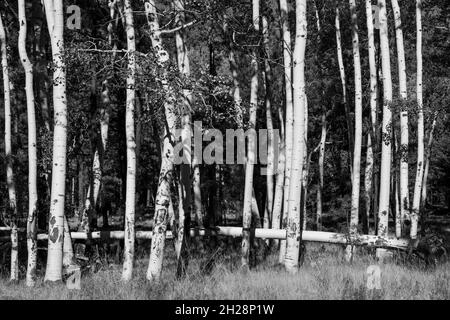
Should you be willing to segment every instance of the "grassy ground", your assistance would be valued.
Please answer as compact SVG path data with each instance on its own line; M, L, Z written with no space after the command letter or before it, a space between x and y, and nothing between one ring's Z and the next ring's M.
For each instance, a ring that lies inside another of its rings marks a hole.
M366 285L367 277L367 267L376 263L372 256L362 251L351 265L342 260L342 247L311 245L307 245L307 253L303 264L297 275L288 274L277 263L277 254L269 255L266 260L248 273L244 273L239 270L239 258L236 253L228 253L216 254L216 266L209 275L201 267L206 258L201 255L191 261L187 277L181 281L174 278L175 262L173 252L168 252L165 259L162 280L156 284L147 283L145 279L147 260L144 255L136 261L133 280L126 284L121 281L121 265L104 266L98 272L85 274L82 279L82 289L78 291L68 291L63 284L51 287L42 283L42 277L35 289L25 288L24 280L17 284L9 284L4 274L0 280L0 299L140 299L312 299L450 299L450 262L441 264L434 268L428 269L421 264L395 260L380 266L381 270L381 290L369 290Z

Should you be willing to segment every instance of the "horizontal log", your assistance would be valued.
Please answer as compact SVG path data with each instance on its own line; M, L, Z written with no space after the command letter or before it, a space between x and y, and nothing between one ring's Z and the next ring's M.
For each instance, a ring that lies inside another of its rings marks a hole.
M346 234L328 232L312 231L303 231L302 237L302 241L328 243L337 244L347 244L377 247L405 249L409 246L409 239L385 238L373 235L358 235L351 237ZM226 236L238 237L242 236L242 227L222 227L211 229L203 229L193 228L189 231L191 236L219 235ZM124 239L124 231L97 231L92 233L76 232L71 232L71 236L73 240L98 239ZM252 230L256 238L273 239L286 239L286 231L283 229L269 229L257 228ZM152 231L136 231L135 236L136 239L152 239ZM44 240L48 239L48 234L38 234L38 240ZM167 239L172 239L173 235L171 231L167 231L166 236Z

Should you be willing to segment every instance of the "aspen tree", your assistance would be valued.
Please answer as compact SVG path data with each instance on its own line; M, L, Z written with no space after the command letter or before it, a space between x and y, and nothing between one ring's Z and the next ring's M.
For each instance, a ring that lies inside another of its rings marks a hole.
M361 65L359 48L358 25L357 19L356 4L355 0L349 0L352 24L352 42L354 66L355 98L355 122L354 141L352 185L351 210L349 231L351 236L358 234L359 207L360 189L360 176L361 156L362 134L362 90L361 69ZM346 260L349 261L353 258L354 245L351 245L346 247Z
M322 193L324 185L324 165L325 149L327 129L326 113L324 109L321 119L321 136L319 146L319 157L318 161L319 171L319 182L317 190L317 199L316 218L316 222L317 230L321 231L322 209ZM321 41L321 26L319 12L317 6L316 1L313 1L314 9L315 12L317 29L319 41ZM306 218L304 223L306 225ZM306 198L305 201L305 207L306 205ZM308 168L309 166L309 160L308 162Z
M289 213L287 221L287 233L285 266L287 271L293 273L297 272L298 266L300 243L300 235L301 227L300 223L301 203L301 194L302 174L304 157L305 137L305 109L306 105L305 82L305 56L307 29L306 10L306 0L296 0L296 22L295 43L293 55L293 60L294 64L293 71L293 101L294 107L293 124L293 144L289 196L288 200L289 206Z
M253 180L254 166L256 158L256 132L254 131L255 135L251 134L250 133L247 148L247 158L245 172L244 199L243 218L242 256L241 259L241 264L244 269L249 267L250 242L251 244L250 236L251 232L250 231L252 219L252 214L253 188ZM258 101L258 71L257 50L253 50L251 63L252 69L250 96L250 108L249 112L250 116L249 123L249 129L251 130L256 128L257 105ZM255 31L259 33L259 22L260 18L259 11L259 0L252 0L252 11L253 27Z
M288 206L291 168L292 161L293 129L293 101L292 78L291 33L289 25L288 14L289 14L287 0L280 0L279 3L281 20L283 53L284 76L285 94L285 114L284 155L285 160L284 173L284 193L282 219L282 228L286 229L289 210ZM279 263L284 263L286 248L286 240L280 240Z
M18 233L16 224L17 214L18 214L17 209L16 192L13 169L11 140L12 136L11 131L11 94L8 59L6 36L6 32L3 23L1 15L0 16L0 32L1 52L1 56L3 80L4 104L5 110L5 146L6 168L6 179L9 199L9 204L8 213L12 215L11 224L11 269L10 280L14 281L18 280L18 274L19 270L18 265Z
M28 57L26 49L27 20L25 10L25 0L18 0L18 12L20 29L18 42L20 59L25 72L25 83L27 110L28 128L28 188L29 208L27 222L27 238L28 260L26 280L27 286L34 286L36 275L37 246L36 233L37 187L37 159L36 136L36 127L35 106L33 80L33 66Z
M64 212L65 190L67 138L67 109L66 86L66 65L64 59L64 40L63 36L64 26L63 0L44 0L45 11L51 39L52 55L54 67L53 72L53 88L54 122L53 148L51 200L50 207L48 249L47 265L45 277L45 281L58 281L62 280L63 253L64 225Z
M365 195L366 215L368 231L370 235L372 232L369 221L371 209L371 198L373 187L374 150L374 141L376 129L377 113L377 93L378 89L377 78L377 70L375 56L374 31L372 12L372 4L371 0L365 0L366 18L368 33L368 51L369 59L370 81L370 103L371 125L367 139L366 167L365 170Z
M272 115L272 96L271 87L273 79L272 72L269 60L270 59L269 38L269 28L267 18L266 16L262 16L263 38L264 66L264 72L265 80L264 84L265 90L265 105L266 125L268 133L267 148L267 169L266 176L267 192L263 228L270 228L270 223L273 219L274 184L274 178L275 144L275 136Z
M316 220L317 230L321 230L322 205L322 193L324 185L324 168L325 146L326 142L327 128L326 113L324 112L321 118L321 137L319 147L319 158L318 162L319 166L319 183L317 191L317 201Z
M177 240L179 243L179 249L177 253L178 264L177 271L177 276L184 276L185 274L188 262L187 242L189 238L190 218L191 188L191 151L189 147L183 147L183 157L188 160L188 164L185 163L181 164L180 175L181 198L182 202L179 206L179 220L177 234ZM175 24L180 30L176 31L175 34L178 67L181 74L186 77L190 77L190 64L186 42L186 35L183 26L185 22L185 7L184 0L174 0L174 7L176 15L175 20ZM184 146L190 146L191 134L191 103L192 95L191 91L187 89L183 89L183 104L182 129L181 138Z
M165 96L164 102L165 120L164 131L161 145L163 149L162 156L161 168L159 176L157 193L155 201L155 214L150 256L147 274L147 279L151 281L157 281L161 276L167 225L171 193L170 189L173 179L173 171L174 167L173 160L173 149L174 133L176 121L175 106L175 99L173 95L173 89L169 86L167 76L167 69L169 61L168 52L162 47L161 33L155 4L155 0L145 0L145 9L150 31L150 35L152 46L156 56L158 66L163 73L161 77L161 86Z
M434 135L438 113L436 113L438 112L434 113L433 119L431 127L429 131L425 161L425 167L423 177L422 189L421 200L421 205L422 209L426 204L427 196L427 182L429 170L430 160Z
M125 223L124 256L122 279L128 282L132 276L134 254L135 234L134 225L135 227L136 176L136 151L135 128L135 121L134 116L136 100L135 78L136 76L136 62L135 58L136 44L135 36L133 12L130 0L124 0L124 5L125 25L127 41L127 48L128 70L126 83L127 83L125 120L126 128L127 163L126 186Z
M396 236L400 237L404 231L404 221L408 213L410 205L409 200L408 163L409 136L408 117L408 112L405 105L407 98L407 84L406 67L401 17L400 8L397 0L391 0L391 3L394 14L395 27L396 33L397 55L398 64L399 84L400 97L403 103L401 106L400 115L400 144L399 148L400 168L400 184L399 188L400 196L400 230L396 229Z
M344 105L346 116L348 141L349 145L349 158L352 158L353 146L353 132L351 124L350 113L348 109L347 92L346 87L347 85L345 69L343 58L342 45L341 39L340 18L340 11L338 5L336 7L335 23L336 35L336 43L338 62L342 88L342 102ZM352 171L354 167L350 166L351 175L353 175Z
M418 114L417 125L417 163L416 176L411 216L411 220L410 239L416 239L417 237L418 222L420 211L422 185L423 181L424 155L424 122L423 107L422 68L422 21L421 17L422 13L422 0L416 0L416 51L417 63L416 90Z
M301 196L301 208L302 206L301 215L301 220L300 218L302 230L306 230L307 220L307 213L306 209L307 199L307 188L308 184L309 166L309 160L307 148L308 132L308 103L307 98L305 95L304 118L304 137L303 142L304 146L303 153L302 178Z
M379 201L378 224L378 236L386 237L388 234L388 222L389 210L390 188L391 154L391 137L392 117L390 108L392 100L392 85L390 59L388 32L387 18L386 13L386 0L378 0L380 28L380 41L382 68L383 84L383 109L382 132L381 164L380 181ZM385 251L384 249L377 249L377 257L383 259Z

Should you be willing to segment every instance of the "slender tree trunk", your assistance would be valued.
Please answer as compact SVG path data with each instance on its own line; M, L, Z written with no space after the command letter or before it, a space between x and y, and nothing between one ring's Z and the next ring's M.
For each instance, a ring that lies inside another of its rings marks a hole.
M285 96L285 140L284 144L285 150L284 190L283 210L281 226L283 229L287 229L287 222L289 210L288 200L289 200L290 177L291 173L293 139L293 106L292 73L291 38L291 34L288 17L288 6L286 0L280 0L279 2L281 21L283 53L284 74ZM279 262L284 263L286 251L286 240L281 240L280 243Z
M190 148L191 144L191 107L192 93L188 89L183 89L183 105L182 128L181 138L184 146L189 146L188 148L183 147L183 157L189 162L181 164L180 173L180 183L182 195L182 204L179 211L179 221L177 233L177 239L180 244L180 250L177 254L178 263L177 270L177 276L181 277L185 276L188 264L188 246L189 234L185 231L190 229L191 205L191 159L192 157ZM187 78L190 77L190 65L187 48L185 31L182 27L185 23L185 16L184 12L185 8L184 0L174 0L174 8L176 13L175 24L182 28L175 33L178 67L181 74Z
M275 192L273 205L272 220L271 229L280 229L281 225L281 216L283 204L284 176L285 162L285 158L284 137L279 137L277 141L280 141L279 156L275 184ZM275 247L277 248L279 243L278 239L273 242ZM282 121L280 125L283 125Z
M247 149L247 162L245 170L244 202L243 215L243 226L242 249L241 265L246 270L249 266L249 259L251 239L250 238L251 233L250 231L252 219L253 181L254 166L256 158L256 130L254 134L250 134ZM252 72L250 96L250 108L249 112L250 116L249 123L249 129L253 131L256 127L257 106L258 98L258 71L257 50L253 50L251 64L252 68ZM259 11L259 0L252 0L253 8L252 12L253 22L253 27L257 33L259 31L259 22L260 18Z
M168 83L168 77L167 70L169 58L168 53L163 47L161 37L158 18L154 0L147 0L145 3L145 9L150 30L150 36L153 49L156 55L158 66L163 72L161 79L161 85L166 97L164 102L165 118L164 132L162 138L162 144L163 148L161 168L159 177L157 194L155 201L155 214L153 231L149 264L147 272L147 279L151 281L158 281L161 275L166 233L171 191L169 190L173 180L173 155L174 131L176 122L175 105L175 100L172 89Z
M421 208L425 208L424 207L427 203L426 204L427 196L427 182L429 170L430 160L434 135L434 133L436 125L437 117L438 113L435 113L433 119L428 138L427 146L427 150L425 160L425 167L424 171L422 187L421 204Z
M392 100L392 85L390 59L388 32L387 18L386 13L386 0L378 0L380 28L380 41L383 79L383 113L382 130L381 167L380 180L379 201L378 224L378 235L384 237L388 236L388 225L389 210L390 188L391 155L392 117L390 108ZM385 253L385 249L377 249L377 257L383 259Z
M306 10L306 0L296 0L296 24L295 43L293 55L294 64L293 73L293 97L294 109L293 144L290 183L288 203L289 203L289 213L287 223L287 235L285 265L287 271L293 273L297 272L298 266L301 231L300 219L302 210L301 203L301 192L302 174L305 148L305 109L306 105L305 82L305 62L304 64L305 56L307 29Z
M267 190L263 228L270 228L270 224L273 219L274 184L274 173L275 149L274 151L275 136L272 115L272 96L271 87L273 79L272 78L272 72L269 60L270 59L269 38L269 32L267 18L268 17L262 16L263 34L263 49L264 55L265 97L266 124L268 132L268 136L267 147L268 151L267 155L267 169L266 176Z
M202 200L201 185L200 164L200 160L194 151L192 161L193 172L192 183L194 198L194 202L193 202L195 210L195 216L197 221L198 227L202 228L204 225L204 217L202 207Z
M353 158L352 154L354 137L353 139L353 131L351 123L350 112L348 106L347 94L346 85L346 76L343 58L340 25L340 13L338 5L336 8L335 24L336 32L337 55L338 59L339 69L342 87L342 92L343 104L345 109L345 113L347 125L347 130L349 149L349 159ZM350 166L350 171L352 177L353 175L352 169L354 167Z
M26 280L27 286L34 286L36 278L37 241L36 236L37 184L37 160L36 137L35 105L33 83L33 66L28 57L26 49L27 20L25 10L25 0L18 0L18 7L19 23L20 27L18 44L20 59L25 72L25 83L27 110L28 126L28 182L28 187L29 209L27 223L27 238L28 260Z
M326 114L327 113L323 112L322 117L321 137L319 149L319 183L317 191L317 203L316 220L317 230L319 231L321 230L322 210L323 207L322 202L322 193L324 185L324 167L325 149L327 129Z
M64 41L63 37L64 21L63 0L45 0L44 2L51 41L52 52L54 68L53 69L53 94L54 116L53 156L52 173L51 202L50 206L49 229L48 250L47 265L45 277L45 281L58 281L62 280L63 255L64 210L65 192L67 137L67 109L66 86L66 67L64 59Z
M0 17L0 37L1 47L3 78L4 101L5 111L5 147L6 169L6 179L9 199L9 203L7 211L7 215L11 220L11 256L11 269L10 280L15 281L19 280L18 275L18 235L16 223L17 215L17 207L16 192L13 169L12 149L11 118L11 94L9 74L8 56L7 52L6 33L1 16Z
M301 208L302 208L300 221L301 221L302 230L306 230L307 222L307 197L308 193L307 190L309 178L309 160L307 148L308 132L308 103L307 98L305 95L304 118L304 145L303 156L302 175Z
M400 117L400 149L399 147L400 171L400 232L396 231L396 236L399 237L404 233L404 222L405 218L409 213L410 204L409 203L408 161L409 139L408 112L406 107L407 93L407 84L406 67L401 17L399 4L397 0L391 0L392 7L394 12L394 17L396 34L397 52L399 83L400 97L404 105L401 106Z
M355 127L353 161L352 189L351 206L350 226L349 231L351 236L357 235L358 231L359 211L360 185L361 150L362 142L362 90L361 69L361 65L359 47L358 27L356 5L355 0L349 0L350 6L352 25L353 61L354 59L355 103ZM354 250L354 246L352 245L346 247L346 261L352 261Z
M123 263L122 280L127 281L131 280L133 267L135 240L135 217L136 187L136 151L135 128L135 121L134 116L136 100L135 80L136 68L136 64L135 55L136 45L134 25L133 11L130 0L124 0L124 11L126 28L127 44L128 71L127 76L126 111L125 115L126 131L127 159L126 192L125 217L124 261Z
M368 50L369 58L370 80L370 103L371 125L367 139L366 167L365 170L365 199L366 209L367 229L369 234L373 234L374 230L371 229L370 225L371 197L374 183L373 182L374 154L374 145L376 133L377 103L377 75L375 55L374 30L372 12L372 4L371 0L366 0L365 3L367 28L368 30Z
M417 134L417 166L413 202L411 216L411 220L410 239L417 239L417 233L421 199L420 200L423 180L424 156L424 125L423 104L422 71L422 21L421 17L422 13L422 0L416 0L416 50L417 62L416 91L418 112L417 127L418 125Z

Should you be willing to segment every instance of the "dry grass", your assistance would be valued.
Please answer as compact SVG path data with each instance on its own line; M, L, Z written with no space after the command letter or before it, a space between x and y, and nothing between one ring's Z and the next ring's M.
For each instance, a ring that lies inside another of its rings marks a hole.
M24 280L17 284L10 284L3 278L0 282L0 299L174 299L357 299L450 299L450 263L441 264L435 268L427 269L420 265L408 264L392 261L381 266L381 290L367 290L366 285L367 278L366 271L368 266L376 263L372 256L361 252L352 264L345 263L342 259L342 251L340 247L327 246L327 250L317 245L309 245L303 266L296 275L289 274L276 264L277 254L270 255L264 263L248 273L241 272L238 267L239 260L236 254L225 254L219 255L212 273L208 275L200 268L205 257L191 260L187 277L181 281L174 278L175 263L172 252L168 253L165 262L163 277L158 284L150 284L145 279L147 261L144 256L136 262L133 280L126 284L121 281L121 266L115 265L105 267L96 273L85 275L82 279L82 289L78 291L69 291L63 285L49 286L40 281L34 289L25 288Z

